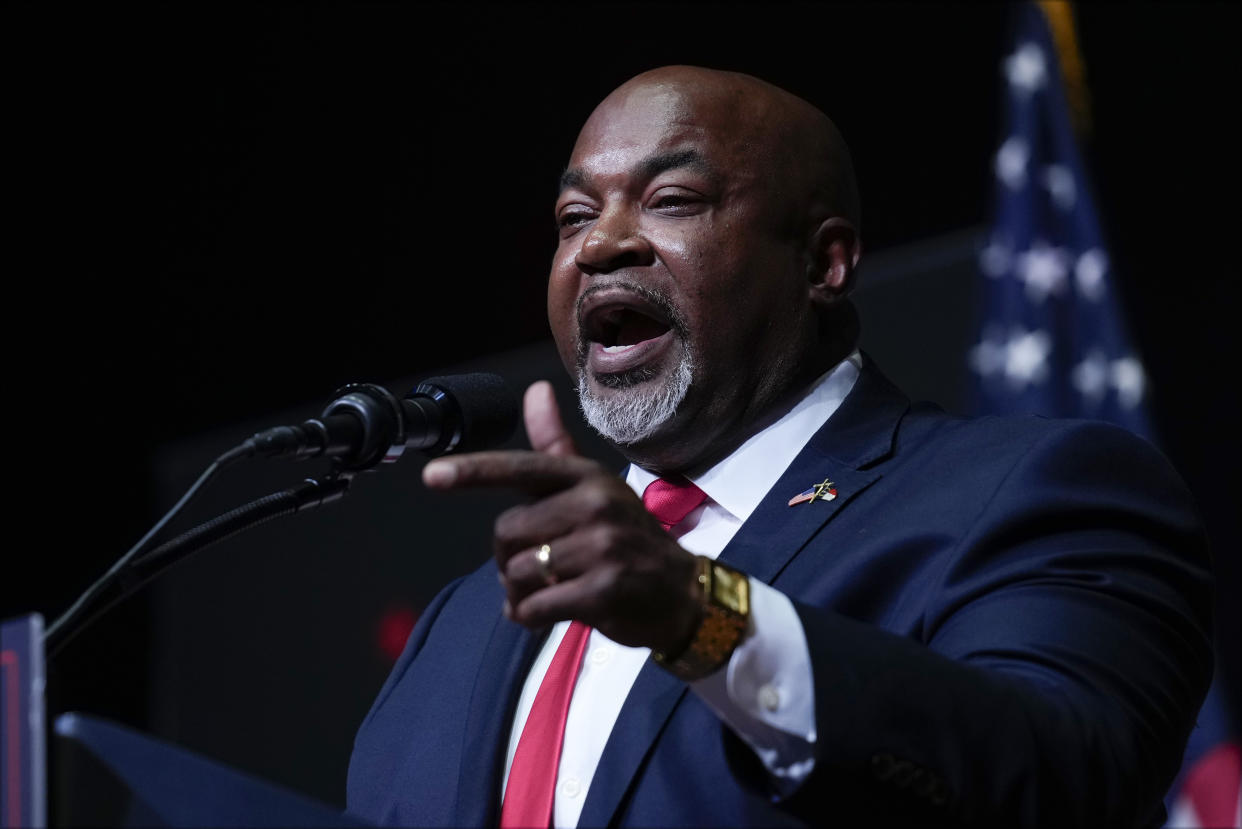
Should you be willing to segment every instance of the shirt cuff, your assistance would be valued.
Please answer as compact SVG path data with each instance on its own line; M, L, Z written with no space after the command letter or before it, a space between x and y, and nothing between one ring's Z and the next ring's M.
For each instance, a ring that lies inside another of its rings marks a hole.
M816 723L813 675L805 633L791 601L781 592L752 578L750 582L751 626L744 640L738 645L726 666L689 686L754 751L767 768L778 794L788 795L810 774L815 762Z

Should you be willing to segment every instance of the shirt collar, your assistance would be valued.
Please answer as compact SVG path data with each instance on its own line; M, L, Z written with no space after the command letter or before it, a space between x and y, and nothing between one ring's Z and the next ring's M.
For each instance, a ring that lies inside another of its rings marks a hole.
M701 474L686 476L713 500L740 521L746 520L815 433L837 409L857 381L862 363L860 352L856 351L814 381L804 396L778 420L749 438L731 454ZM631 463L625 480L640 495L658 476Z

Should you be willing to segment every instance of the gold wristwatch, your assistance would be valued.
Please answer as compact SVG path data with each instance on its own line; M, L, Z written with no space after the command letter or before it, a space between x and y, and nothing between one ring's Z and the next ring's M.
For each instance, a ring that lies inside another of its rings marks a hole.
M746 633L750 614L749 580L747 574L704 556L698 556L698 581L703 609L703 617L688 646L676 657L653 651L653 659L672 674L687 682L703 678L725 664Z

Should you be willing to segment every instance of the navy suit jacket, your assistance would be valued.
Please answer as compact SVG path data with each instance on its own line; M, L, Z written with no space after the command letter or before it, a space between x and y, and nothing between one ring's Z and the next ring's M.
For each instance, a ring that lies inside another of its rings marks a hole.
M649 661L640 673L613 729L584 803L580 825L1022 824L1045 825L1160 824L1162 802L1210 678L1210 575L1204 538L1186 489L1161 455L1131 434L1104 424L1027 418L960 419L928 406L914 406L868 362L850 396L809 442L720 557L792 597L806 631L814 673L818 738L816 769L792 796L774 799L759 759L682 683ZM503 760L518 695L542 638L501 617L502 594L491 563L447 587L428 607L358 733L348 778L348 809L363 818L399 825L484 825L497 823ZM789 508L788 499L828 477L840 496Z

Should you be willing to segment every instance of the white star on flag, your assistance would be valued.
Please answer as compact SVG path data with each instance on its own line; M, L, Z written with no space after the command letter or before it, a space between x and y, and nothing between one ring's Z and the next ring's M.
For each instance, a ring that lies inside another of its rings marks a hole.
M1023 138L1016 136L1012 136L1004 142L996 154L995 167L996 174L1004 184L1012 190L1022 189L1026 182L1026 168L1030 154L1029 146Z
M1046 62L1043 51L1036 43L1028 42L1021 45L1014 53L1007 57L1004 63L1004 71L1011 86L1024 93L1031 93L1043 87L1047 76Z
M1104 278L1108 267L1108 258L1106 252L1099 248L1093 248L1086 251L1078 258L1074 269L1075 281L1079 291L1084 298L1093 301L1099 301L1103 296L1105 288Z
M1031 301L1042 304L1050 294L1061 292L1068 277L1068 252L1062 248L1050 246L1042 240L1037 240L1030 249L1017 257L1015 272L1018 278L1025 283L1027 296Z
M1020 327L1015 327L1007 338L999 331L991 328L979 343L971 349L969 360L973 370L986 377L1000 372L1011 386L1018 388L1042 382L1048 375L1047 359L1052 349L1052 341L1048 333L1040 330L1028 331Z
M1006 346L1006 353L1004 369L1005 377L1012 387L1021 388L1028 384L1037 384L1043 381L1048 375L1047 359L1052 349L1052 340L1048 333L1043 331L1025 331L1021 329L1015 329Z
M979 263L982 270L988 277L997 278L1003 276L1009 271L1012 259L1012 253L1009 246L997 240L993 240L979 252Z
M1094 406L1102 400L1108 389L1110 376L1109 363L1105 355L1097 350L1092 350L1086 358L1074 367L1071 377L1074 388L1080 392L1088 403Z
M1123 409L1132 409L1140 404L1143 397L1146 383L1143 368L1139 360L1130 356L1113 361L1112 367L1112 382L1117 391L1120 404Z
M1074 176L1066 166L1058 164L1049 164L1043 168L1043 182L1057 207L1066 211L1072 209L1077 199L1077 189Z
M1005 363L1006 349L1000 333L994 330L989 330L985 335L982 341L972 348L969 357L969 363L974 370L983 376L988 377L1003 369Z

